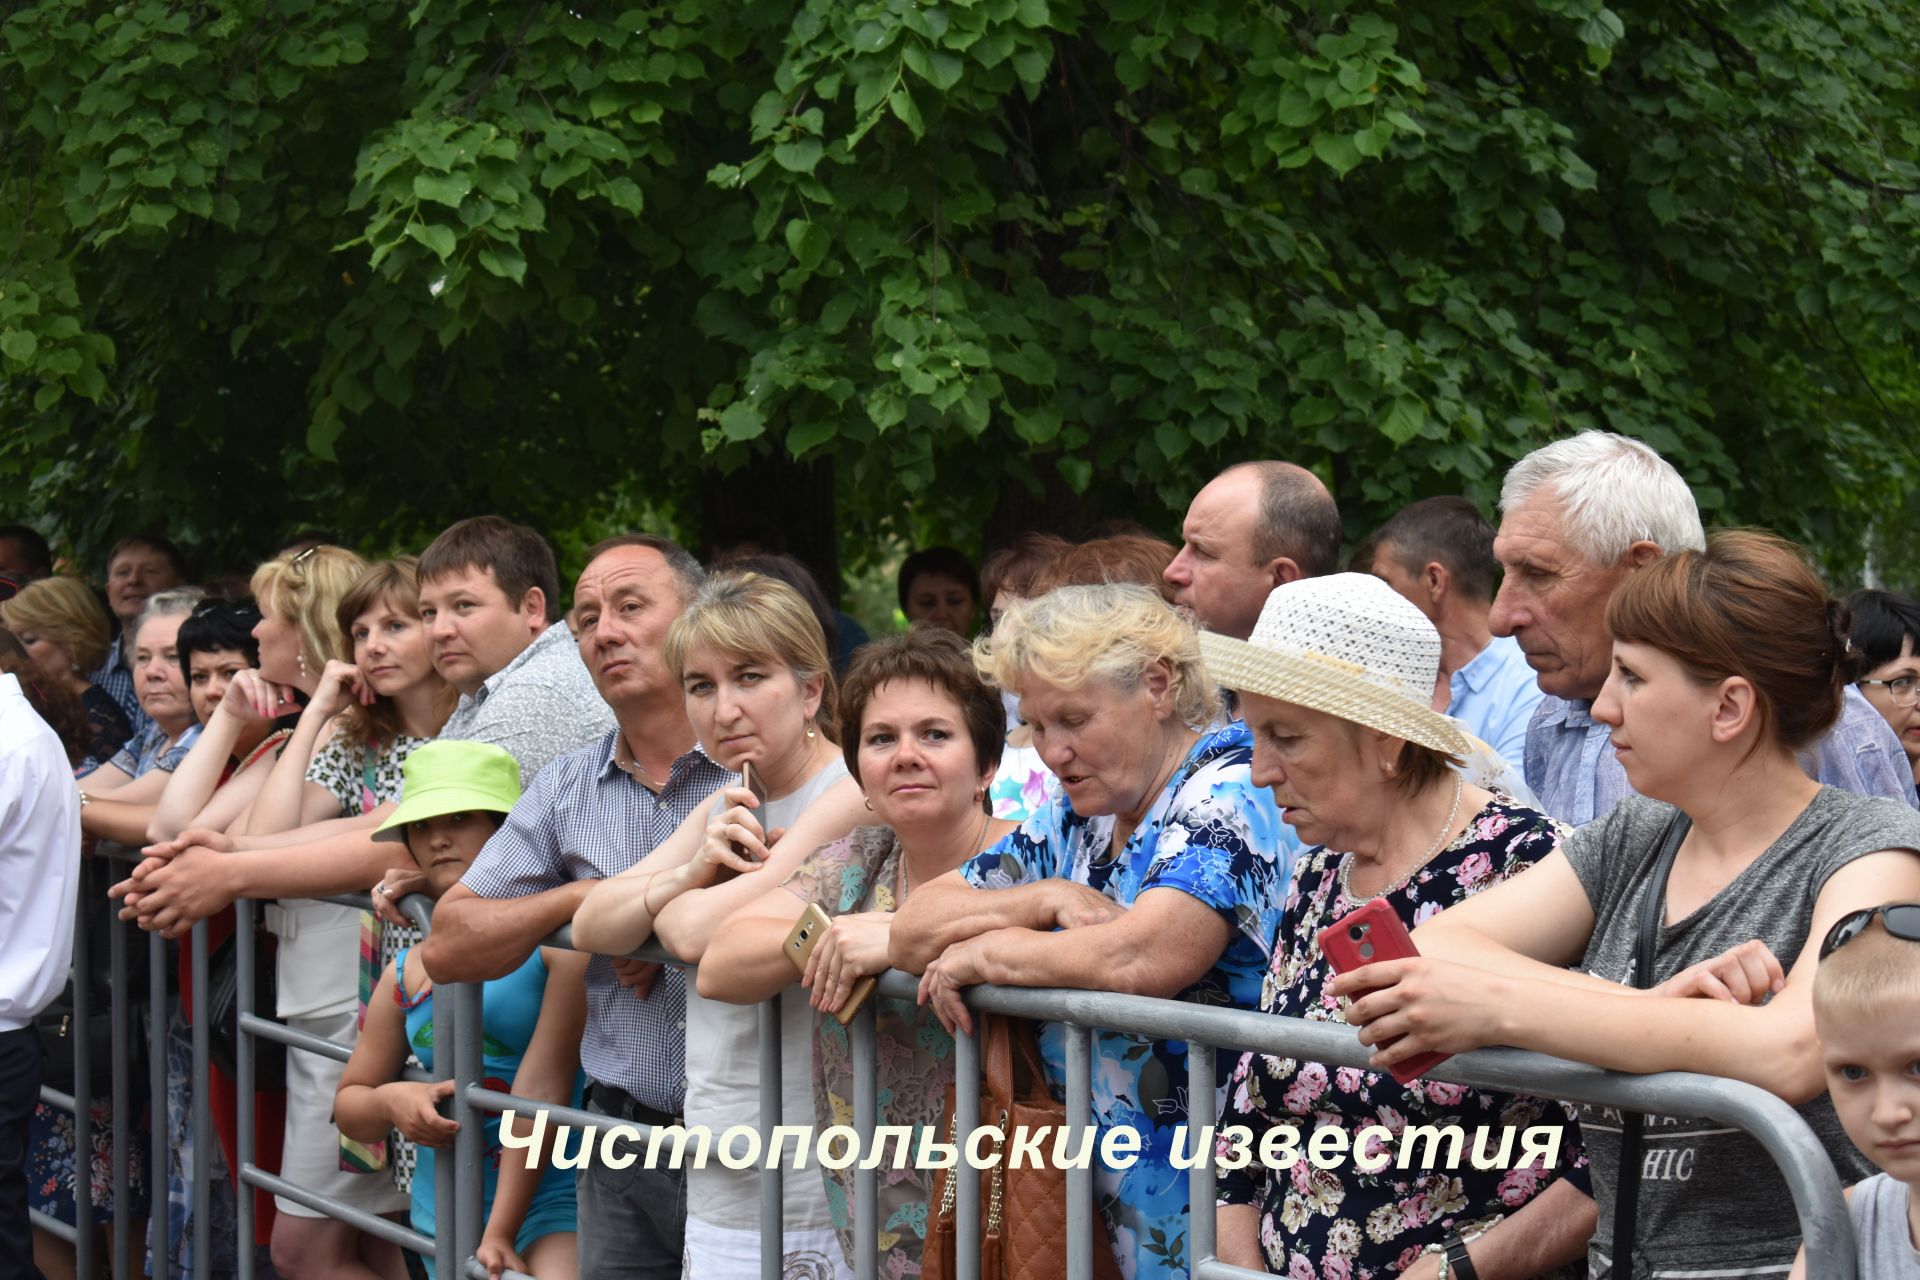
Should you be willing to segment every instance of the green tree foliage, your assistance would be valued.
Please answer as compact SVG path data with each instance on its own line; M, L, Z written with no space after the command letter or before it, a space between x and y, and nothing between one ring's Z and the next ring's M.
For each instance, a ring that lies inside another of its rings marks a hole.
M1489 503L1505 462L1546 439L1591 426L1642 436L1682 465L1714 519L1765 522L1813 543L1844 573L1914 484L1920 291L1920 38L1907 8L1868 0L1789 4L1574 0L1352 5L1143 0L689 0L630 9L450 0L278 0L277 4L29 0L0 20L0 503L56 524L85 551L131 524L164 519L191 539L231 552L307 522L403 540L482 507L569 527L642 501L690 519L699 493L754 455L830 461L849 547L889 532L967 539L990 514L1004 525L1124 514L1169 530L1195 485L1227 459L1286 455L1332 481L1355 534L1414 496L1458 490Z

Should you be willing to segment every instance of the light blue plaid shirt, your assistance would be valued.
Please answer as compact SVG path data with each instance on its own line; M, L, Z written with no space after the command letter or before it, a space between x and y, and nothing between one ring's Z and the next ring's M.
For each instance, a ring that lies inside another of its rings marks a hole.
M531 896L578 880L611 878L649 855L715 790L736 778L696 748L674 761L667 783L657 795L617 766L617 728L584 748L556 758L542 768L461 881L476 895L496 899ZM667 968L644 1001L619 985L608 957L595 956L586 970L587 1018L581 1049L581 1065L594 1080L621 1088L648 1107L670 1115L680 1114L685 1084L685 983L679 969Z
M1610 727L1591 718L1591 700L1574 701L1545 696L1528 727L1524 760L1525 778L1548 815L1579 827L1606 815L1624 797L1635 794L1610 742ZM1840 717L1834 727L1801 756L1802 766L1818 781L1858 794L1896 798L1910 807L1919 807L1910 766L1894 732L1854 686L1845 689Z

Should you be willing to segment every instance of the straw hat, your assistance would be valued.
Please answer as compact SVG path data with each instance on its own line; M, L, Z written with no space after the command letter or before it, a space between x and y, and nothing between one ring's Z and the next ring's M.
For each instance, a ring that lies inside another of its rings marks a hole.
M374 840L404 841L404 827L410 823L454 813L478 811L508 813L521 795L520 772L516 758L499 746L467 740L442 740L424 744L410 753L403 764L403 797L389 818L374 832Z
M1438 672L1442 641L1429 619L1383 581L1369 574L1344 573L1286 583L1271 592L1250 638L1244 641L1206 632L1199 636L1202 655L1211 679L1222 686L1300 705L1453 755L1466 755L1469 742L1453 720L1431 709L1430 701Z

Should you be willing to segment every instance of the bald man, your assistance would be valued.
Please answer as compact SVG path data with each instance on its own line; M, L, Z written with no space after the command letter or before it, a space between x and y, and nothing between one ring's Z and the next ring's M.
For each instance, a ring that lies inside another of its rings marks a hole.
M1330 493L1314 474L1294 464L1278 461L1253 461L1232 466L1204 486L1191 502L1182 527L1183 546L1163 574L1178 604L1210 631L1240 639L1248 639L1271 590L1287 582L1336 572L1341 536L1338 510Z

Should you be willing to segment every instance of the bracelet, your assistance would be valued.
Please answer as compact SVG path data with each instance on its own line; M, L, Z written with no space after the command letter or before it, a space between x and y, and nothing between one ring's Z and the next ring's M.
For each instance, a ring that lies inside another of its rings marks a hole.
M1456 1232L1449 1235L1446 1240L1442 1268L1442 1280L1444 1280L1449 1271L1459 1280L1479 1280L1477 1272L1471 1259L1466 1240Z
M1435 1252L1438 1259L1437 1266L1436 1280L1448 1280L1449 1274L1448 1252L1443 1248Z
M90 804L91 798L84 788L77 788L79 808L83 810Z

